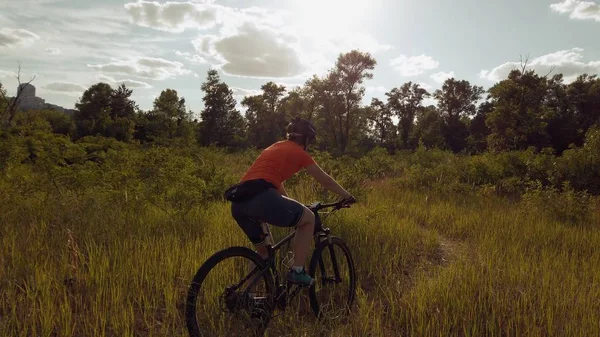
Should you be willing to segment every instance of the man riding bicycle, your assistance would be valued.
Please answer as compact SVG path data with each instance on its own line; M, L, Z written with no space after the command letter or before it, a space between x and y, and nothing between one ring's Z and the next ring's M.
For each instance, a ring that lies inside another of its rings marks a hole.
M287 127L287 140L277 142L264 149L244 175L239 183L226 191L226 198L232 202L231 208L232 216L254 245L261 258L267 258L268 254L266 247L267 240L260 224L264 222L281 227L297 227L294 241L292 266L287 275L287 280L292 283L303 286L312 286L315 280L307 274L304 268L304 262L308 254L315 224L315 216L313 212L302 204L288 196L283 185L286 180L302 169L317 180L323 187L339 195L348 203L355 201L353 197L330 176L322 170L307 152L308 146L316 140L316 129L310 121L296 117Z

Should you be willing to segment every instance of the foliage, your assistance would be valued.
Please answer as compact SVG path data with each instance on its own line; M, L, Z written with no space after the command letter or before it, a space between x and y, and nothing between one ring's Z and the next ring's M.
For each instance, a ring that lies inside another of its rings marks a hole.
M451 335L460 330L475 335L525 334L532 329L542 334L597 335L598 289L600 205L597 198L564 180L580 172L567 165L574 161L597 175L582 175L591 187L598 176L599 128L590 130L584 147L565 151L564 160L549 153L519 151L468 156L424 147L391 155L381 147L361 157L334 157L326 152L311 152L319 164L359 198L359 203L328 222L334 233L348 242L356 262L359 282L358 302L348 324L320 324L310 319L298 319L298 309L293 303L284 316L273 321L268 332L278 336L295 330L301 335L397 335ZM72 141L68 136L52 133L50 123L40 117L0 133L0 287L2 291L0 306L0 334L8 336L184 335L183 307L186 290L196 269L213 253L230 245L249 245L247 240L231 218L229 204L222 201L222 190L237 181L259 152L255 150L231 153L217 147L146 146L92 135ZM304 202L333 200L303 173L286 183L289 194ZM518 197L510 201L495 195L516 191ZM586 296L574 297L571 292L586 289ZM273 231L278 238L286 232L280 229Z
M409 145L409 140L417 112L423 108L422 104L424 99L431 95L417 83L407 82L399 88L393 88L390 92L386 93L387 99L387 105L390 110L394 112L399 119L399 131L403 149L409 149L414 147Z
M143 142L152 143L159 145L171 145L188 146L194 142L196 125L192 120L191 113L186 110L185 101L184 97L180 98L176 90L170 89L165 89L154 101L152 110L146 113L140 112L137 117L137 126L135 134L136 138Z
M461 152L467 147L468 129L467 125L469 118L475 114L477 110L476 104L484 92L482 87L471 85L467 80L456 80L453 78L449 78L443 84L441 89L435 91L433 96L438 100L438 109L445 121L442 130L448 148L455 152Z
M526 69L516 70L488 91L488 100L480 103L484 90L465 81L449 79L433 94L439 105L422 107L426 91L410 82L388 92L386 103L374 98L370 106L363 107L364 81L372 78L376 61L368 54L356 50L339 56L334 67L324 77L314 76L301 87L290 90L271 81L262 86L262 94L244 97L245 119L237 112L231 91L214 70L208 73L201 121L193 120L184 98L172 89L166 89L155 99L152 111L140 111L124 85L114 89L105 83L94 84L80 97L74 117L54 111L18 112L0 131L0 336L124 336L143 335L168 336L184 334L183 311L186 289L196 269L213 253L228 246L249 244L231 218L229 205L222 200L222 191L239 179L263 147L283 138L288 118L299 115L313 120L320 134L310 152L322 168L358 197L359 203L327 224L351 246L359 275L358 304L346 324L325 324L300 318L293 309L271 325L270 334L355 336L372 335L569 335L597 336L600 291L600 232L600 78L585 74L566 86L560 74L549 78ZM304 172L285 182L289 194L303 202L335 199Z
M397 130L392 119L393 113L385 103L376 98L373 98L368 113L368 118L372 132L372 136L375 140L377 146L389 148L390 149L394 147L397 134Z
M248 141L250 145L259 148L264 148L285 137L285 123L287 118L285 110L282 109L281 98L286 90L284 86L278 85L273 82L268 82L261 86L262 94L253 96L248 96L243 99L241 103L246 109L246 118L248 125Z
M109 84L103 83L98 83L93 85L85 91L79 101L76 105L77 111L74 116L78 137L84 137L90 135L99 135L107 137L112 137L124 141L132 141L135 124L134 117L138 106L130 98L133 92L123 84L116 89L112 89Z
M444 121L438 110L433 106L429 106L417 111L416 122L412 137L419 145L428 148L446 149L446 143L443 134Z
M4 113L7 108L9 104L8 97L6 91L1 82L0 83L0 116L3 118L0 118L0 122L4 123Z
M487 120L487 125L491 131L489 138L490 149L495 151L518 150L523 150L530 146L534 146L538 150L548 145L547 135L545 131L547 124L545 116L547 113L543 104L547 91L547 78L538 75L532 70L522 72L518 70L513 70L507 79L500 82L490 89L490 94L494 107Z
M245 110L244 116L237 111L233 92L214 69L209 70L202 86L204 107L196 120L192 111L187 110L185 100L173 89L163 90L155 100L151 111L141 111L131 97L133 91L122 85L113 90L107 83L95 83L80 97L74 117L76 132L68 129L67 121L51 116L54 132L72 135L75 139L91 135L110 137L124 141L159 145L212 146L240 149L251 147L262 149L286 137L286 126L293 117L299 116L311 120L317 128L318 136L314 148L339 156L362 156L377 147L385 147L390 154L400 150L414 150L420 147L449 150L455 153L473 154L487 152L525 151L530 148L539 153L551 148L553 153L560 155L568 149L583 146L586 132L600 120L600 77L584 74L566 85L561 74L543 76L528 68L526 63L490 88L484 98L484 89L465 80L447 78L439 89L430 94L417 83L407 82L386 92L385 101L374 96L369 105L364 105L365 82L373 78L373 72L377 63L371 54L356 49L338 55L335 65L322 76L315 74L300 86L289 88L271 81L262 85L260 94L245 96L240 102ZM425 107L422 102L430 96L437 104Z
M227 84L221 81L217 71L211 68L208 73L206 82L202 84L202 89L205 93L203 99L205 107L201 114L201 121L199 127L199 135L200 144L206 146L213 144L220 146L236 146L241 147L245 139L245 125L241 115L236 109L236 102L233 96L233 92L229 88Z

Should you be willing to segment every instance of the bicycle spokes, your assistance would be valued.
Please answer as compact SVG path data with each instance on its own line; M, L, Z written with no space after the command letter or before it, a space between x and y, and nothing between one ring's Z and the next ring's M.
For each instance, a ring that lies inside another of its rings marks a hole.
M259 269L243 257L231 257L220 262L212 268L203 281L201 290L198 295L196 309L196 317L199 325L207 331L207 335L247 335L257 334L269 320L272 310L272 305L268 290Z
M330 319L336 319L345 315L348 311L353 299L352 295L354 290L354 283L353 267L350 261L341 247L335 244L330 244L323 248L316 265L315 276L317 281L314 289L315 299L318 304L319 314L321 318Z

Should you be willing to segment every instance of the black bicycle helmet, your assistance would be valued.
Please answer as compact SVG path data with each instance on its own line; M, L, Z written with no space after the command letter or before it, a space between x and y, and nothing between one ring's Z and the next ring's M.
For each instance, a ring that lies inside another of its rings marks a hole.
M293 140L299 141L303 143L306 150L307 146L315 141L317 133L314 124L307 120L299 117L295 117L287 126L287 133L288 139Z

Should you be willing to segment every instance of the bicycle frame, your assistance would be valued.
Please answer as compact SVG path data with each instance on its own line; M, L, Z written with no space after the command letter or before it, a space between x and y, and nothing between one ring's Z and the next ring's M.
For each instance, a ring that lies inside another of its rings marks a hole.
M268 255L266 262L266 268L261 269L257 266L241 281L236 285L231 288L236 291L248 280L258 273L244 292L246 295L252 287L261 279L264 274L270 270L272 271L274 279L276 301L280 299L282 289L286 291L286 300L291 300L301 291L302 287L296 285L291 294L288 292L289 288L280 282L280 277L278 269L276 266L276 252L285 244L291 241L296 233L296 229L274 245L268 244L266 247ZM349 206L338 203L327 204L315 203L307 206L315 213L317 225L321 226L321 221L317 211L328 208L334 208L328 215L338 210ZM330 245L330 251L335 277L335 282L340 282L341 280L339 269L333 248ZM320 228L315 234L316 238L325 235L328 240L330 237L330 230L327 228ZM267 237L272 238L272 234L268 226L265 225ZM324 272L324 263L321 258L319 262L319 266ZM321 281L324 283L332 280L322 279ZM316 240L315 246L320 241ZM285 305L281 307L284 309Z

